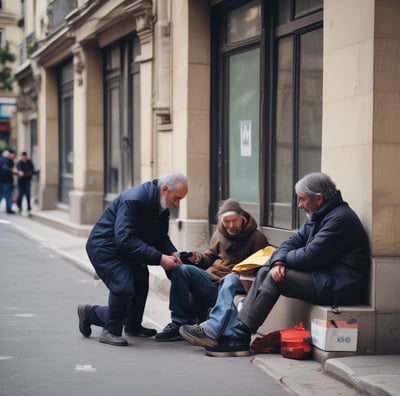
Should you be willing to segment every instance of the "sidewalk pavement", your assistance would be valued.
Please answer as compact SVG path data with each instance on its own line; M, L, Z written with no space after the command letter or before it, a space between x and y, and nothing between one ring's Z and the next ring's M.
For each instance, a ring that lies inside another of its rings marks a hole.
M252 362L260 367L269 375L281 383L290 393L303 396L308 395L322 395L326 396L335 395L382 395L400 396L400 355L379 355L357 356L327 359L323 364L313 360L306 360L302 361L283 358L279 355L256 355L252 358ZM0 216L0 236L3 227L12 226L26 237L36 241L89 275L96 276L85 251L86 237L76 236L34 220L40 216L40 212L33 213L31 218L24 215L8 215L1 211ZM157 300L163 305L164 314L150 319L160 330L165 325L168 314L168 297L169 283L161 267L149 266L150 274L150 287L152 291L163 296ZM54 210L53 216L58 217L62 223L64 215Z

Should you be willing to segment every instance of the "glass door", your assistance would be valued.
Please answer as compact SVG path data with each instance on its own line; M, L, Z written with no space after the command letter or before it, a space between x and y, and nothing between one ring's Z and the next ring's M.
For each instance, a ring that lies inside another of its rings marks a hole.
M69 193L73 188L73 66L72 59L58 69L58 81L59 115L58 119L59 139L59 173L58 196L58 201L63 204L69 204Z

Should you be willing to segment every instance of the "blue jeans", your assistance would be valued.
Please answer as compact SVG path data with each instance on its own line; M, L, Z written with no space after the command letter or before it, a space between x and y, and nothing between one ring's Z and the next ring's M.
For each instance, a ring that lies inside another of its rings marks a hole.
M182 264L170 271L169 275L171 282L169 308L171 312L171 320L176 323L181 325L188 324L191 314L190 294L194 295L194 298L211 307L215 304L217 297L219 283L208 273L204 270L193 265Z
M208 320L202 323L201 326L205 331L207 335L215 339L218 339L223 336L226 337L231 337L233 333L232 329L238 324L238 312L234 302L234 297L238 294L246 294L245 290L240 280L239 274L231 273L224 278L219 290L217 300L213 308L210 313Z
M3 182L2 185L2 196L6 201L6 211L8 212L12 211L12 183L10 182Z

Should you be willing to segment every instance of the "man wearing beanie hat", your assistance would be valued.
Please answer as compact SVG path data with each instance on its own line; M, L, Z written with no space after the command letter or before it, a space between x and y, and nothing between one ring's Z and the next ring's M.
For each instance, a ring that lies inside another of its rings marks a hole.
M215 303L217 298L219 285L222 279L231 272L234 265L240 262L258 250L268 245L268 241L264 234L260 231L254 218L240 206L239 202L233 199L227 199L218 211L218 219L217 228L211 238L209 246L205 253L193 252L187 263L180 265L169 272L167 276L171 279L170 298L171 323L155 336L156 341L172 341L182 339L178 331L181 326L189 323L192 315L192 305L190 301L191 296L197 301L208 307L212 307Z
M295 184L295 191L298 197L298 208L305 211L308 221L295 233L275 250L269 261L270 269L264 267L259 270L239 312L231 309L232 299L222 298L227 284L235 285L234 280L238 278L233 274L226 277L218 295L218 300L210 314L208 320L196 326L185 325L180 328L180 333L185 339L193 344L205 347L207 355L215 357L246 356L250 354L251 337L265 321L281 295L306 301L312 304L337 306L359 304L364 302L367 292L370 263L370 249L368 236L358 216L343 199L340 191L330 177L323 173L308 173Z

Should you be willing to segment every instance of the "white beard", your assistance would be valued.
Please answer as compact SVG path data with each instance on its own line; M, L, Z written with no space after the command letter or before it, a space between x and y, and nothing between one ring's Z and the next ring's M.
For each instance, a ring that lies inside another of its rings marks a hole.
M163 211L164 210L168 208L166 200L166 198L161 198L160 201L160 205Z

